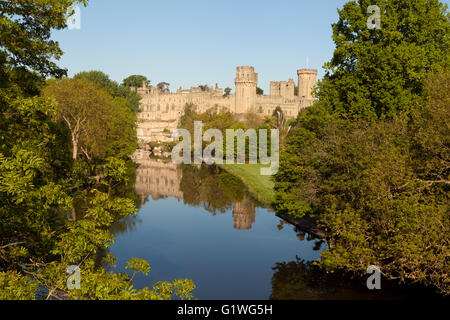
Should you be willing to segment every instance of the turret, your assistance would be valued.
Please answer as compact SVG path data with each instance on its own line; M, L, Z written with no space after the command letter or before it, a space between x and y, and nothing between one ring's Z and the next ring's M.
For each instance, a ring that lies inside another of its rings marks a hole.
M280 83L275 81L271 81L270 84L270 95L273 96L280 96Z
M314 99L313 91L316 85L317 74L317 70L305 69L301 69L297 71L298 77L298 95L300 98L309 99Z
M235 112L239 114L246 113L251 109L256 107L256 90L258 82L258 74L254 72L254 67L244 66L240 66L242 67L237 67L236 72L235 84L236 86L236 95Z
M293 79L289 79L287 84L286 97L289 98L294 98L295 94L295 84Z

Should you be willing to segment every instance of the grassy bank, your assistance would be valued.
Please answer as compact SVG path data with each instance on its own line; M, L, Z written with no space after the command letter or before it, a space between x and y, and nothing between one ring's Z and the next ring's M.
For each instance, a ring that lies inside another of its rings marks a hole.
M221 167L229 172L234 175L240 178L246 186L251 194L260 201L266 205L270 206L274 199L274 183L272 180L272 176L265 176L260 174L260 169L264 167L263 165L259 164L244 164L246 165L238 164L223 164L219 166Z

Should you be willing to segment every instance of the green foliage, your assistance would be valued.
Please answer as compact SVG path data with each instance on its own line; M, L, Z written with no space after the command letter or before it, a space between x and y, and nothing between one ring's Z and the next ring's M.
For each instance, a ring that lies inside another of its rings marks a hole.
M128 109L135 113L139 112L139 104L141 97L134 91L130 89L130 86L124 84L120 85L116 82L111 80L108 75L107 75L101 71L84 71L75 75L73 79L86 79L96 84L104 90L110 95L115 98L121 98L125 99ZM139 86L142 86L142 80L141 82Z
M107 159L107 162L104 167L105 167L105 177L111 179L111 181L114 181L119 182L125 180L127 177L127 168L126 163L124 160L111 157Z
M131 75L123 80L122 85L122 86L130 88L131 87L137 88L142 86L145 81L146 86L149 86L150 84L150 80L146 79L148 78L142 75Z
M202 113L197 113L195 104L186 104L183 115L179 119L178 127L188 130L193 138L194 134L194 125L195 121L201 121L203 125L203 130L202 135L206 130L213 129L217 129L222 133L224 146L223 151L222 150L225 159L227 153L226 146L226 130L229 129L237 130L242 129L244 132L248 129L255 129L258 139L260 135L259 129L267 129L267 136L268 154L270 157L271 139L271 127L265 125L263 120L253 111L248 112L245 116L244 122L238 120L235 115L223 107L217 106L209 109ZM245 155L247 160L249 157L249 146L248 137L246 138ZM236 159L237 153L237 137L235 137L234 148L234 156ZM203 149L208 145L203 141ZM192 138L191 143L193 147L194 142Z
M413 104L410 117L398 116L392 120L372 122L361 119L346 120L330 114L319 104L302 112L297 120L298 124L282 152L280 170L276 177L276 211L299 217L316 216L328 231L330 250L323 252L321 264L330 270L343 268L362 273L371 264L378 265L386 277L433 286L445 294L449 293L448 267L450 219L448 208L450 136L448 116L449 100L448 84L450 77L448 73L434 76L428 81L426 102Z
M31 280L27 277L22 275L17 272L13 271L6 272L0 272L0 300L34 300L35 294L37 287L37 282Z
M170 84L166 82L161 82L159 83L158 83L156 87L162 92L170 91L169 90L169 88Z
M381 9L381 29L367 29L367 8L375 3L368 0L348 1L339 12L339 21L333 25L333 39L336 45L332 60L325 65L327 72L324 78L318 85L317 96L320 102L333 113L348 117L362 116L373 119L386 117L390 118L409 110L416 101L422 99L424 91L424 82L429 72L443 71L450 67L450 57L448 53L450 28L447 6L436 0L383 0L376 3Z
M224 89L224 93L223 97L227 97L230 96L232 89L228 87Z
M131 112L125 99L118 97L113 98L94 83L83 78L77 79L52 80L48 86L43 89L43 96L52 99L57 106L57 119L64 122L71 135L72 156L75 161L81 152L88 161L114 156L121 158L125 158L132 154L137 146L135 129L136 115Z
M272 176L265 175L261 175L261 168L267 167L266 165L258 164L224 164L220 166L232 174L232 177L242 182L248 190L251 195L256 199L267 206L271 206L275 198L274 195L274 184Z
M206 84L204 85L199 85L198 88L200 88L202 92L208 92L210 91L210 87Z
M232 207L233 203L241 201L246 191L245 185L238 179L227 172L222 171L216 167L202 166L199 168L187 165L182 166L183 173L180 185L180 189L183 193L184 201L188 204L195 206L203 206L203 208L214 215L218 213L224 213Z
M45 89L58 103L51 103L40 96L44 83L44 75L62 76L65 72L53 63L62 53L57 43L49 39L51 29L62 29L66 23L67 8L74 3L87 1L48 0L32 1L19 0L15 1L0 1L0 104L0 299L151 299L192 298L193 282L185 279L159 283L151 289L135 290L128 274L109 272L97 261L108 249L114 239L110 230L112 223L137 211L133 199L121 197L119 189L129 187L130 166L123 161L135 149L135 116L131 110L125 87L120 87L117 94L108 92L86 79L51 80ZM90 163L82 162L69 151L76 137L87 159L93 157L102 164L109 155L105 168L106 186L89 184ZM77 264L81 272L81 288L70 291L67 287L67 267ZM146 271L147 262L140 261L138 271ZM115 259L108 255L105 263L112 263Z
M330 249L322 253L321 265L330 270L343 269L363 273L370 264L378 265L387 278L430 285L444 294L450 294L448 271L450 218L448 209L450 136L449 121L449 77L450 57L448 53L450 24L447 6L436 0L384 0L377 3L381 10L381 29L367 29L367 7L373 3L365 0L349 1L339 13L339 21L333 25L333 36L336 46L332 60L325 65L327 72L317 89L318 103L300 113L281 153L280 169L276 177L276 211L296 217L313 216L328 230Z
M136 273L141 273L147 276L150 270L150 267L147 261L137 258L131 258L127 263L125 267L126 269L130 269L134 271Z
M264 90L258 87L257 86L256 91L257 95L263 95L264 94Z
M1 15L0 24L0 56L4 53L8 53L8 63L13 67L24 67L38 72L44 75L51 75L59 77L66 74L66 70L59 68L53 60L58 59L62 56L62 51L59 47L57 42L50 40L50 36L52 29L60 30L66 27L68 8L77 3L87 4L87 0L42 0L38 1L18 0L13 1L0 1L0 8Z

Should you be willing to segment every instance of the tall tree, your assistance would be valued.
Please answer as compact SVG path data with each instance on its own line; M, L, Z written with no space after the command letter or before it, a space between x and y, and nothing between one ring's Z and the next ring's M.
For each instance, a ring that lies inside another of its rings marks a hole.
M224 95L222 96L227 97L231 94L232 89L228 87L224 89Z
M90 162L93 158L104 159L109 156L125 157L132 153L136 147L135 116L128 108L127 101L123 98L113 98L95 84L85 79L63 79L59 80L51 80L49 85L43 91L43 96L56 100L57 110L57 117L65 123L70 132L72 145L72 158L77 160L80 150Z
M56 77L60 77L66 74L66 70L58 67L54 61L55 59L59 59L63 53L57 42L51 40L50 36L52 29L60 30L66 27L68 8L77 2L86 5L87 0L44 0L40 1L18 0L12 1L0 1L0 10L1 14L0 25L0 51L8 54L8 63L16 67L24 67L38 72L44 75L51 75Z
M317 88L319 101L299 114L296 126L288 137L280 158L280 169L276 177L276 196L275 207L278 212L297 217L312 216L327 230L329 249L322 253L320 263L328 270L345 269L364 275L368 266L374 264L380 267L384 277L410 283L415 282L432 286L444 294L450 294L448 268L450 219L448 210L450 134L448 119L449 107L449 17L446 6L436 0L386 0L378 2L381 12L381 29L367 29L369 0L348 2L340 12L339 22L333 25L333 37L336 43L333 59L326 65L328 72Z
M86 79L96 84L106 91L114 97L119 97L124 98L128 101L129 109L136 113L139 111L139 105L141 98L135 91L130 90L130 88L126 86L122 85L118 85L118 83L110 79L108 75L101 71L84 71L79 73L74 76L75 79Z
M258 87L256 89L256 94L259 95L263 95L264 94L264 90Z
M87 207L82 218L73 222L66 216L73 208L72 195L83 186L74 177L76 169L67 150L69 131L54 120L58 108L39 96L46 75L57 77L64 75L65 70L57 67L54 61L62 54L57 42L49 40L51 29L62 29L65 25L68 8L77 1L57 0L15 0L0 2L0 220L0 299L102 299L169 299L174 295L188 300L195 285L189 280L176 280L172 283L162 282L155 285L153 289L134 290L132 286L132 277L107 271L98 264L97 257L109 247L113 239L109 230L113 220L136 212L132 200L113 196L98 189L82 191ZM81 290L67 290L67 267L75 264L82 270L84 284ZM123 178L123 162L111 159L105 168L108 183ZM93 87L84 101L88 102L90 98L101 97L104 102L115 101L108 94L87 80L76 80ZM148 274L149 266L146 261L133 258L125 267L136 273ZM77 95L79 87L75 86L67 95ZM102 263L112 263L115 259L109 255ZM95 121L103 121L104 117L97 117ZM115 124L121 129L122 121ZM51 85L58 84L57 79Z
M112 102L107 93L102 90L95 84L85 79L62 79L60 80L52 80L49 85L43 91L44 96L55 100L57 107L57 116L66 124L71 136L72 150L72 155L73 159L77 159L81 149L90 159L88 152L88 141L105 136L104 130L108 112L108 108L111 108Z
M137 88L138 87L142 87L142 86L145 81L146 86L149 86L150 84L150 80L146 79L148 78L142 75L132 75L126 78L122 81L122 85L126 87L133 87Z
M423 96L424 82L429 72L448 69L450 65L450 57L448 50L450 43L450 31L449 16L446 5L437 0L382 0L377 2L381 15L381 28L369 29L367 24L371 15L368 11L368 7L373 5L373 1L367 0L349 1L339 12L339 21L333 25L333 39L336 45L332 60L325 64L326 74L318 86L318 99L333 112L350 116L361 115L368 118L393 117L403 111L409 111L412 104Z
M169 89L170 84L166 82L162 82L158 83L156 87L162 92L168 91Z

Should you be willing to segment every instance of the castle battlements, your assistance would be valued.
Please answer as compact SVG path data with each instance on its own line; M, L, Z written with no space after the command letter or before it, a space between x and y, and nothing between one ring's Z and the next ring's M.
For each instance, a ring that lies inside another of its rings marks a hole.
M240 114L255 112L262 116L270 116L278 105L284 111L286 118L295 118L300 110L313 104L315 98L313 92L316 84L317 70L305 69L297 69L298 81L298 94L295 96L295 83L293 79L286 81L270 81L270 95L258 95L256 91L258 83L258 76L253 66L240 66L236 68L235 87L235 93L227 96L223 94L224 90L218 86L206 88L194 87L187 89L180 88L174 92L162 91L155 87L147 87L144 82L142 87L136 89L142 98L140 105L141 111L138 116L138 139L145 142L152 141L167 141L171 139L168 132L177 127L178 121L184 111L185 104L195 104L197 112L203 112L214 107L221 107L233 113Z

